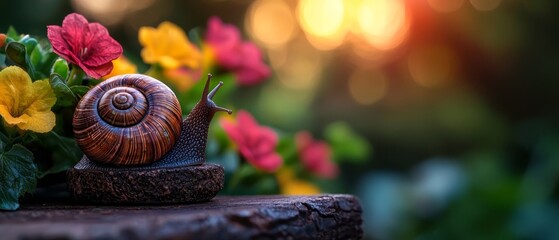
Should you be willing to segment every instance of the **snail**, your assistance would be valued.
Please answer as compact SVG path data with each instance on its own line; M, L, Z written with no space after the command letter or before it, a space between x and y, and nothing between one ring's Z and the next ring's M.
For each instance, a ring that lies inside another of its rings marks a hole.
M213 75L209 74L201 98L183 122L181 109L178 99L171 89L158 80L149 76L140 74L127 74L112 77L95 86L84 95L77 105L73 118L73 130L77 143L84 153L84 157L80 163L84 162L94 167L172 167L202 164L205 160L205 149L209 125L215 113L219 111L224 111L231 114L231 110L217 106L212 99L223 83L219 83L213 90L209 91L210 81Z

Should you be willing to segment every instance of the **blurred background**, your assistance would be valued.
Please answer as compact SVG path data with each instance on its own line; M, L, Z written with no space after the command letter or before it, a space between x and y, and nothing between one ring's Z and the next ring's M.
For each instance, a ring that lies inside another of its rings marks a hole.
M341 171L332 192L356 194L363 203L365 238L383 239L559 239L559 87L559 2L548 0L261 0L254 1L105 0L39 0L35 1L3 1L0 10L0 32L5 32L11 24L20 32L45 37L47 25L59 25L66 14L75 11L106 26L113 37L123 45L126 56L142 68L137 33L140 26L156 26L167 19L186 29L205 28L208 18L214 15L240 28L246 38L258 43L274 75L262 85L246 88L236 94L236 107L250 110L261 123L283 131L309 130L319 138L325 137L325 127L335 122L345 122L370 144L370 157L364 162L340 165Z

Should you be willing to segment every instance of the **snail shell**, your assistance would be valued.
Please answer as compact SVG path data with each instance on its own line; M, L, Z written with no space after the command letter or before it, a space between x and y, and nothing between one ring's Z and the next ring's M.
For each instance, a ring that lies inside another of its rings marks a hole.
M151 77L138 74L127 74L113 77L104 81L92 89L81 99L76 108L73 120L73 131L78 144L84 153L90 160L98 163L114 165L138 165L151 163L157 161L171 149L179 137L181 130L182 111L179 103L174 93L166 85Z

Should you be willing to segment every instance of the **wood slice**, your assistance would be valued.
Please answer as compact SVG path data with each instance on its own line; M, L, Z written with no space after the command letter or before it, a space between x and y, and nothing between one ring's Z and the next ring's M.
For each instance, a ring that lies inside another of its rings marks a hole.
M224 187L224 168L215 164L205 164L193 166L166 168L120 168L112 167L100 168L83 162L90 161L85 158L74 167L68 170L67 177L69 190L77 201L87 203L122 204L157 204L202 202L211 200Z
M25 204L17 211L0 213L0 230L3 239L359 239L363 238L362 219L362 209L358 199L350 195L277 196L219 196L208 202L184 205L112 206L79 205L73 202L50 204Z

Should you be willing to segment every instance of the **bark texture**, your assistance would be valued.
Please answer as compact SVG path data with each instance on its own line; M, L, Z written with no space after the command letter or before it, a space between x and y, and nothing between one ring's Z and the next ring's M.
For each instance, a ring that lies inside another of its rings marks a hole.
M90 206L71 204L24 205L19 211L0 213L0 230L3 239L361 239L363 235L362 224L362 210L358 198L349 195L283 196L247 196L241 197L219 196L208 202L185 205L150 206Z
M224 187L224 168L215 164L205 164L194 166L167 168L139 169L129 168L97 168L79 163L76 167L69 169L67 175L69 191L77 201L88 203L121 204L154 204L177 203L188 203L208 201L214 197Z

